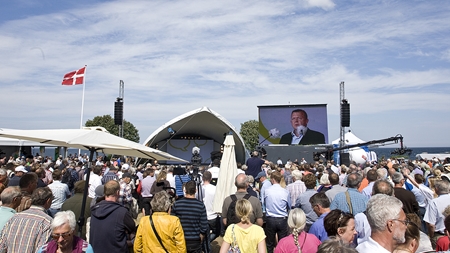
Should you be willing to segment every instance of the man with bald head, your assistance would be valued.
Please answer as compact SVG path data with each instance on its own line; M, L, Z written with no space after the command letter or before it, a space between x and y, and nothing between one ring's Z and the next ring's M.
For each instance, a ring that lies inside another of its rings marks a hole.
M227 215L228 209L232 201L232 196L234 195L238 200L244 198L244 197L249 200L252 206L253 212L249 218L252 223L261 226L263 225L263 216L261 204L258 198L252 196L247 193L248 181L248 177L242 173L237 175L235 179L235 183L237 190L235 194L229 196L225 198L222 208L223 223L226 227L227 223Z
M1 231L6 222L16 213L15 208L16 208L20 205L22 197L22 194L20 189L21 188L12 186L5 189L1 194L1 198L2 204L0 207L0 231Z

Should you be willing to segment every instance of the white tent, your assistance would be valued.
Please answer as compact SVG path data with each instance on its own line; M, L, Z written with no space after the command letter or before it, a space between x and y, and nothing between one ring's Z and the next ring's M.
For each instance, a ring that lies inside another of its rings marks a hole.
M361 164L366 162L367 160L372 161L376 161L377 157L375 153L370 151L368 152L362 148L360 147L355 147L348 150L350 160ZM350 131L345 133L344 138L344 145L351 145L363 143L367 142L363 140L362 140L355 135L351 132ZM340 137L332 142L333 145L338 146L340 142Z
M362 140L352 133L352 132L348 131L350 132L346 132L344 136L344 141L345 145L349 145L361 143L362 143L366 142ZM332 142L332 144L339 144L340 140L340 137Z

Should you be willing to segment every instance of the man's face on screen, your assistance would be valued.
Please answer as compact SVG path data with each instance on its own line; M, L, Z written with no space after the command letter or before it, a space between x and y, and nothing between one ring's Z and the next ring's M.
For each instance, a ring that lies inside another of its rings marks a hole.
M298 129L296 128L301 125L307 127L308 120L303 112L293 112L291 115L291 124L294 129Z

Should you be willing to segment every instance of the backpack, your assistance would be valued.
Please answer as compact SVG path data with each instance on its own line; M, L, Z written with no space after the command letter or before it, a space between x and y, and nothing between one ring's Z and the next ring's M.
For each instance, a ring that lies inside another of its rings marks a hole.
M237 217L235 209L237 200L238 200L235 194L230 195L230 196L232 200L228 208L226 217L227 219L226 224L227 222L226 227L227 227L232 224L235 224L240 222L240 219ZM248 200L251 196L250 194L246 194L243 198Z
M74 177L73 178L71 170L69 167L65 172L62 177L61 182L67 184L68 187L71 192L74 187L74 185L76 181Z

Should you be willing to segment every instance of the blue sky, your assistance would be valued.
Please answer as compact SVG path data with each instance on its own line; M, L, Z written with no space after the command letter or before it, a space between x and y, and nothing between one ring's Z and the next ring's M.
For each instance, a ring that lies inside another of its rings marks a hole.
M113 104L119 92L119 80L125 81L125 118L138 128L142 142L157 128L174 117L206 105L225 117L238 129L243 122L258 118L257 105L310 104L327 104L329 140L339 138L339 83L345 80L345 95L351 105L351 130L360 138L367 141L403 134L406 146L450 146L450 118L450 3L446 1L374 1L362 0L234 1L49 1L18 0L3 2L0 11L0 80L1 108L6 109L2 116L0 128L34 129L79 127L82 86L60 86L64 74L88 64L87 70L84 121L98 115L113 114Z

